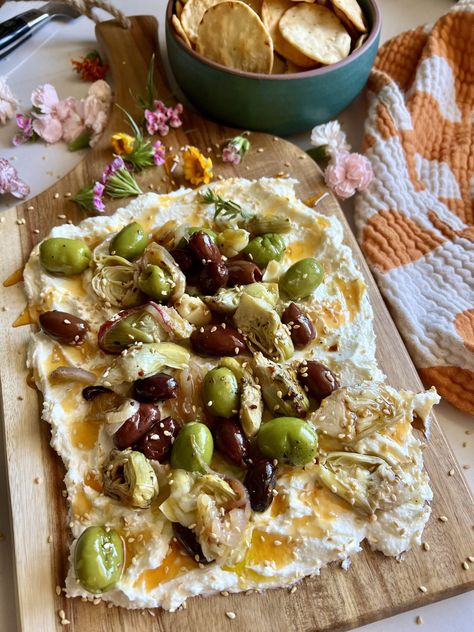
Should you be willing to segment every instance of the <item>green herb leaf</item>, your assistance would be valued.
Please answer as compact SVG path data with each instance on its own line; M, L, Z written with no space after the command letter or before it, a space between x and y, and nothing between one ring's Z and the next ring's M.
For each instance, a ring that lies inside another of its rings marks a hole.
M109 177L105 186L105 191L110 197L119 198L138 195L142 193L133 175L127 169L121 168Z
M226 200L212 191L210 188L205 193L201 195L201 202L208 204L214 204L215 209L214 216L215 221L221 214L230 219L236 219L239 215L243 218L248 218L252 215L243 210L241 206L232 200Z

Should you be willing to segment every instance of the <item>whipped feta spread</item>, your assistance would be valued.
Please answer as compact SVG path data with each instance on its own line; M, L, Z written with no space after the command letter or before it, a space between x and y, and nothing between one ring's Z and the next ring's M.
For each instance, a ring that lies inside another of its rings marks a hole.
M123 574L113 589L101 594L102 599L127 608L160 607L175 611L188 597L292 585L307 575L317 575L330 562L340 562L346 569L351 555L359 551L365 538L373 549L397 557L421 541L421 534L429 517L432 494L422 460L421 444L411 428L415 415L426 421L431 408L439 399L434 390L418 395L405 391L398 392L383 385L384 376L376 364L372 310L363 278L343 240L342 226L336 218L323 216L296 199L293 179L262 179L255 181L232 179L211 184L210 188L225 199L230 199L261 216L280 214L291 219L291 231L284 235L286 250L282 261L265 272L264 281L273 281L295 261L314 256L324 268L324 280L303 304L318 333L315 339L291 358L291 364L311 359L323 363L337 375L341 386L306 418L319 434L319 453L316 462L302 467L279 466L276 493L271 506L263 513L252 512L238 555L229 563L201 565L188 555L174 539L171 523L159 508L169 495L172 484L169 463L152 462L159 484L159 495L148 509L136 509L104 494L101 479L101 465L114 446L106 425L90 418L90 403L81 396L83 384L53 380L50 374L60 366L80 367L95 374L99 382L116 357L101 351L97 344L98 328L120 310L100 299L91 286L91 271L75 277L52 276L41 267L38 246L33 249L24 272L25 286L32 314L56 309L73 314L89 322L90 332L84 343L76 346L61 345L39 330L32 333L27 360L44 400L42 418L51 425L51 444L64 462L72 541L66 587L67 595L91 597L74 575L74 553L77 540L86 527L96 525L117 529L126 545L126 559ZM49 236L83 239L92 250L132 221L137 221L151 235L171 219L181 225L214 227L212 206L200 202L200 190L180 190L166 195L144 194L110 216L87 218L78 225L54 226ZM225 459L217 453L210 467L243 478ZM218 362L192 353L192 362L206 371ZM360 479L360 468L340 455L343 451L360 456L365 478ZM369 397L364 408L351 405L362 396ZM334 477L334 485L321 484L322 476ZM162 418L169 413L168 402L162 403ZM345 471L350 478L347 491L343 480ZM349 433L347 421L355 422Z

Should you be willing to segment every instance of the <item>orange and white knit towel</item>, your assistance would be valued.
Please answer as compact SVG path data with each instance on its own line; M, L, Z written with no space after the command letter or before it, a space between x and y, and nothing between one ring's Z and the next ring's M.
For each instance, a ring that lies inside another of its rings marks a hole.
M380 49L369 85L371 103L365 130L365 153L372 163L375 177L369 188L358 195L356 202L356 222L359 241L413 359L424 381L437 387L441 395L461 409L474 415L474 26L474 0L462 0L432 27L421 27L395 37Z

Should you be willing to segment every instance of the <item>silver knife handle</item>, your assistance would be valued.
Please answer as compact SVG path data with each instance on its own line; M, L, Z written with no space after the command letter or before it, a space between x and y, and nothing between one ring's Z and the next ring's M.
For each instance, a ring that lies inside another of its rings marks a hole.
M34 32L44 24L51 19L50 15L39 9L31 9L0 24L0 58L4 57L26 39Z

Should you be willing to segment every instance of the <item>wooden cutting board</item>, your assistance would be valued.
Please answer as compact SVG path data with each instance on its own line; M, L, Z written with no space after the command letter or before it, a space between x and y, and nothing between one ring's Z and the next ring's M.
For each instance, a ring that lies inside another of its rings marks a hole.
M63 586L67 565L68 536L66 506L62 495L64 468L49 445L50 427L40 420L40 402L37 391L28 387L25 354L30 327L11 327L26 305L21 282L11 287L0 289L1 374L6 452L8 468L19 615L22 632L49 632L69 629L78 632L98 632L116 630L202 631L215 632L225 630L276 632L346 629L466 591L474 586L474 564L466 571L461 564L473 551L474 504L466 484L436 420L433 424L431 438L425 452L426 465L434 491L433 513L424 535L430 551L417 547L406 555L403 563L367 550L355 556L347 573L335 564L323 570L319 578L303 581L293 595L287 590L272 590L260 595L239 595L189 600L187 608L176 613L131 611L72 600L56 594L56 586ZM110 133L126 129L120 110L115 109L102 140L71 173L37 198L9 210L0 226L0 248L4 276L22 268L32 247L55 225L65 222L64 215L75 223L84 216L67 197L98 176L111 157L109 143ZM135 17L128 32L109 21L97 26L97 35L107 55L115 83L116 101L136 116L140 115L132 95L144 94L146 70L153 51L157 54L156 88L163 99L168 90L159 62L156 19L149 17ZM318 166L297 147L283 140L257 133L251 134L252 148L242 167L226 166L211 152L217 175L225 177L239 175L253 178L288 173L299 179L298 194L304 200L326 192ZM418 390L421 383L335 198L329 195L318 204L318 211L337 216L346 229L346 240L365 275L375 315L378 360L391 385ZM207 153L235 132L204 120L199 116L187 112L184 126L168 135L164 142L176 152L182 145L193 144ZM158 192L167 192L172 186L163 169L151 168L138 177L144 191L153 186ZM58 611L63 609L71 626L60 626ZM232 622L224 614L233 610L237 616ZM108 206L111 212L120 202ZM452 468L455 476L447 476Z

